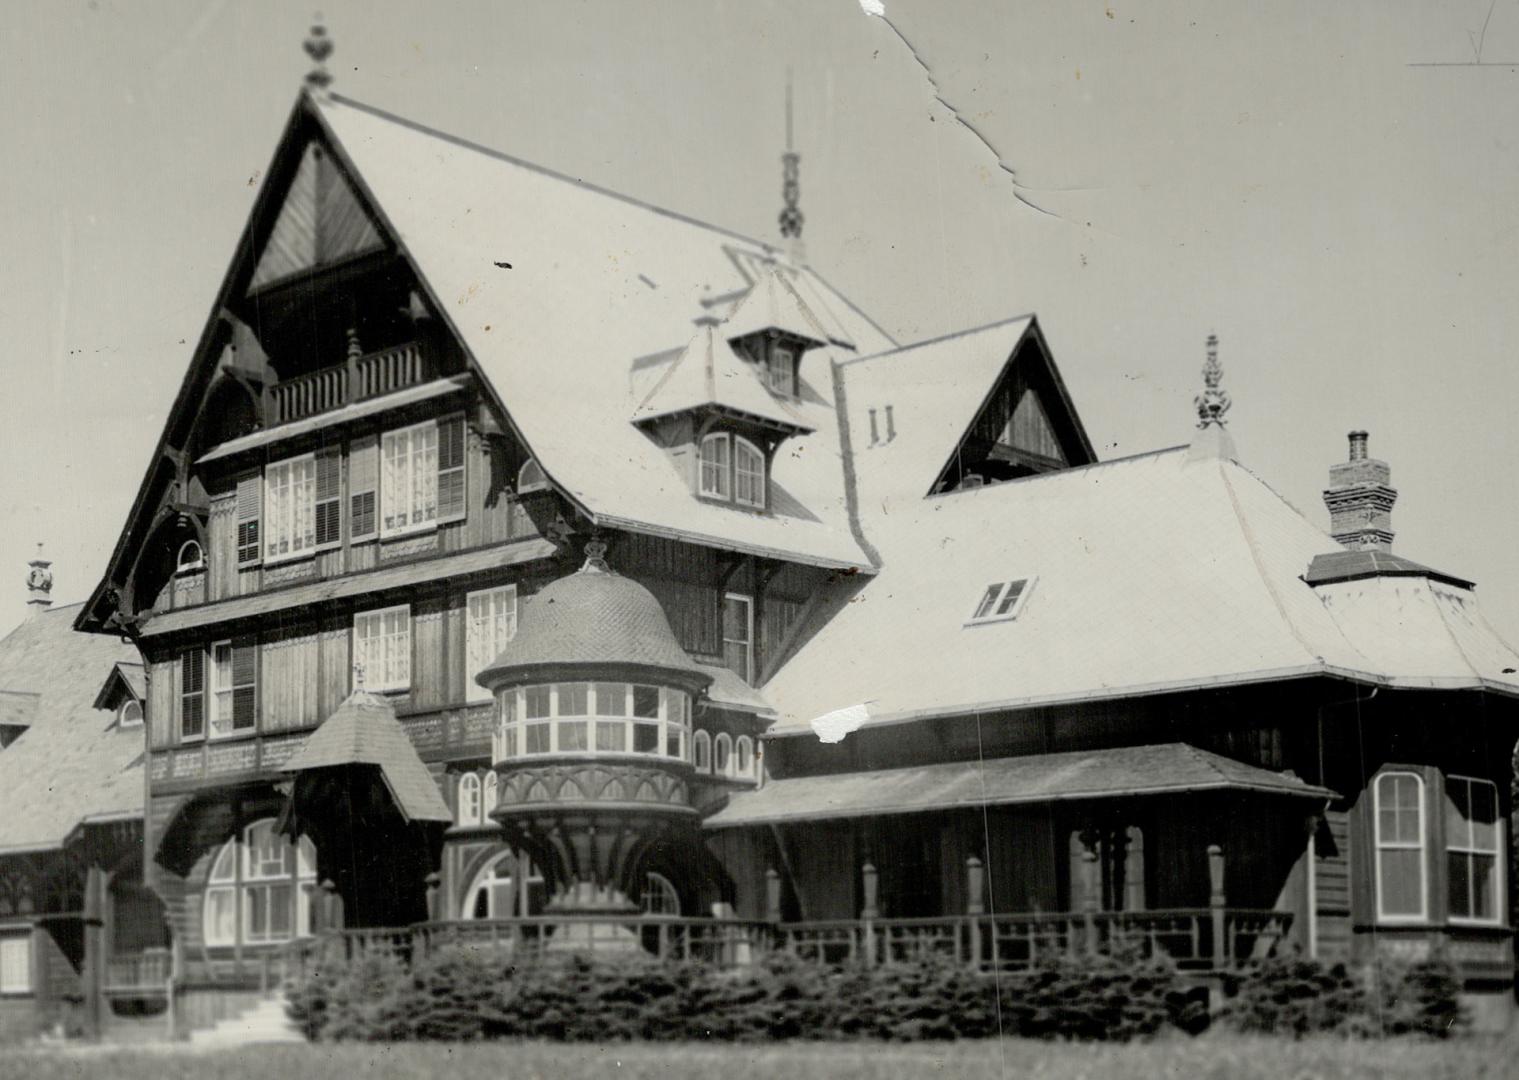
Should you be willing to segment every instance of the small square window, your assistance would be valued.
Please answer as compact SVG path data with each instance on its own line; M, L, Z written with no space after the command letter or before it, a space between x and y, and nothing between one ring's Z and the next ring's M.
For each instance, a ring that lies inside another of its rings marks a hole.
M534 719L550 716L550 688L546 686L532 686L525 689L525 718Z
M993 583L987 586L967 625L988 622L1013 620L1017 617L1028 598L1036 579L1028 578Z
M550 749L550 725L546 723L538 723L525 726L525 754L539 754L548 753Z
M635 685L633 689L633 716L643 718L659 718L660 689L654 687Z
M640 753L659 753L659 733L660 729L658 724L636 723L634 727L633 742L633 751Z
M627 752L627 735L625 722L616 721L612 722L598 721L596 725L596 750L607 752Z

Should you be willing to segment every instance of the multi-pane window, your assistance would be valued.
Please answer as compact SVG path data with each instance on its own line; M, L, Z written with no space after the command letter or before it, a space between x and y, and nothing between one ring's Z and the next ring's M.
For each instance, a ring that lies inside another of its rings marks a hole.
M270 465L265 470L264 510L265 560L269 562L296 557L313 551L316 546L315 517L316 465L315 456L309 454Z
M409 605L395 607L357 614L354 621L353 648L355 684L370 690L381 691L405 690L410 687L411 661L411 623Z
M460 826L471 826L480 825L482 818L482 791L480 777L471 771L460 776L457 791L456 824Z
M1490 782L1466 777L1452 776L1447 778L1445 788L1445 815L1449 916L1456 920L1498 924L1502 922L1500 903L1501 859L1501 829L1496 786Z
M704 496L726 500L732 498L731 455L730 435L723 433L714 433L703 437L700 446L700 493Z
M428 422L384 433L381 440L381 475L382 535L388 535L427 525L435 521L437 516L437 429L435 423Z
M730 593L725 596L723 606L723 646L725 665L747 682L752 681L754 664L753 643L753 601L748 595Z
M711 757L712 749L711 738L708 732L704 730L696 730L693 735L693 763L697 772L705 774L710 773L712 766Z
M734 437L735 478L734 489L736 502L742 505L763 509L765 503L765 461L763 452L743 438Z
M275 831L273 818L254 823L222 847L213 863L203 901L203 933L207 945L267 944L285 941L311 933L311 900L316 888L316 851L309 839L302 837L297 845Z
M489 700L490 692L475 681L475 677L498 656L515 633L517 613L517 594L515 585L509 585L471 593L467 597L466 653L467 657L467 697L471 700Z
M256 648L252 645L223 641L212 645L212 695L210 701L210 733L213 738L222 737L241 731L252 730L256 725Z
M1033 577L989 584L986 588L969 622L976 623L1009 620L1016 618L1025 603L1034 583Z
M0 994L23 994L32 992L31 953L31 930L0 932Z
M769 388L775 393L791 397L796 396L796 355L794 350L777 342L772 343L768 351L766 366L766 381Z
M645 876L645 881L640 900L640 905L644 913L652 915L679 915L681 911L679 895L672 883L664 876L655 872L648 872Z
M492 743L497 761L518 756L557 753L639 753L686 760L689 752L691 711L689 695L679 691L640 684L571 682L508 688L498 698L498 726Z
M183 653L181 659L180 713L180 733L183 740L203 738L205 731L205 651L201 648L194 648Z
M1426 918L1426 875L1423 779L1412 772L1385 772L1377 777L1374 786L1375 867L1378 917L1384 921L1417 921Z

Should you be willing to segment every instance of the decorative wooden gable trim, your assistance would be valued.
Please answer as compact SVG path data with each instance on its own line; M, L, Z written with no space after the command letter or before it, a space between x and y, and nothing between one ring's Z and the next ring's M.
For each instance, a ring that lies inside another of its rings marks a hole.
M1097 457L1036 325L1032 325L1017 345L934 484L931 494L1093 463Z
M250 282L250 292L293 275L384 248L386 242L333 157L315 137L306 143Z

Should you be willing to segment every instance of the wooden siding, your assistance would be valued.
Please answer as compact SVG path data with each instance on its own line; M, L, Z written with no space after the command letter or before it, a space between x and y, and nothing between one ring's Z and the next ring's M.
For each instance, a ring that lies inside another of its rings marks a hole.
M1318 957L1327 962L1350 961L1352 948L1351 869L1351 831L1348 810L1328 810L1315 839L1315 880Z
M313 630L283 635L262 644L260 652L259 691L261 720L260 729L266 732L285 731L315 726L323 717L319 710L319 677L320 655L317 635Z
M178 692L180 665L178 658L153 663L149 665L149 691L145 716L149 746L156 749L170 746L177 741L177 724L179 712Z

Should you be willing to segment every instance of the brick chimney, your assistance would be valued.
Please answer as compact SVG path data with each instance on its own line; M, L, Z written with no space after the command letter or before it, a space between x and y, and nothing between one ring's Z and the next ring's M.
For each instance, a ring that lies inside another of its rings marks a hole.
M1390 549L1394 534L1391 528L1391 511L1398 493L1390 484L1390 468L1387 463L1368 457L1368 433L1364 431L1349 432L1349 460L1329 467L1329 486L1322 494L1330 515L1330 531L1334 539L1349 549Z

